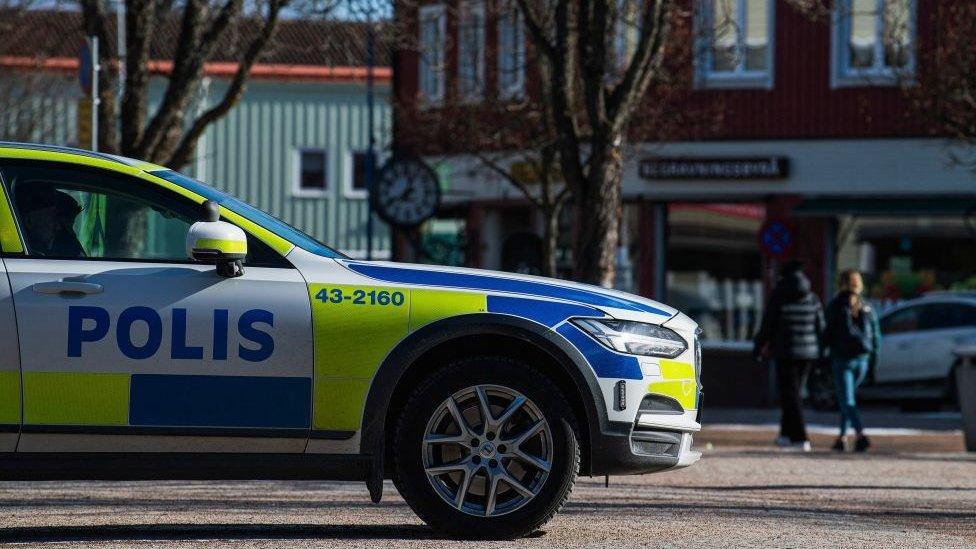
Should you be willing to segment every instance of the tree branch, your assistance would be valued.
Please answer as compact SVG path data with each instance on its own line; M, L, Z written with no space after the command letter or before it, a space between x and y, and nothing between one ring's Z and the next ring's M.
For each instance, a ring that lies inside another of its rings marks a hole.
M185 133L174 151L167 160L167 165L175 167L181 167L188 163L199 139L208 126L227 114L240 99L245 91L248 77L255 62L267 44L272 38L277 27L281 9L287 5L287 0L271 0L261 31L257 37L250 44L229 86L220 102L197 118Z

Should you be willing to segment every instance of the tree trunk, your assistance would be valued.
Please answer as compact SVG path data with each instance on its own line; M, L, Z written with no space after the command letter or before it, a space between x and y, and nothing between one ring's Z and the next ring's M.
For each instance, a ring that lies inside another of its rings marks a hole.
M577 187L576 202L577 244L575 254L576 278L580 281L605 287L612 287L615 277L615 261L616 251L619 241L619 231L622 206L620 182L621 172L621 158L618 149L614 147L608 154L594 150L587 179Z

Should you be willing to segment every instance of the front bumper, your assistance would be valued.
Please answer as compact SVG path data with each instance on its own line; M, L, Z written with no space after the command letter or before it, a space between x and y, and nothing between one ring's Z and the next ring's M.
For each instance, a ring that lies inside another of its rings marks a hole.
M643 474L686 467L698 461L702 454L692 448L693 436L701 427L696 419L696 411L690 411L683 414L655 414L640 412L635 423L613 422L592 441L592 454L591 475L620 475Z

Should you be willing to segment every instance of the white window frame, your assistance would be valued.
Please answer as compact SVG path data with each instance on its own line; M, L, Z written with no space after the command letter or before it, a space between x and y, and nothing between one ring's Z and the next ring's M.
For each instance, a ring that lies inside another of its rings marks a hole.
M736 24L742 29L737 34L737 42L736 47L739 52L737 65L735 71L712 71L712 33L714 28L713 13L714 0L701 0L699 4L698 27L696 34L699 38L696 50L695 61L697 65L696 76L696 86L702 88L729 89L749 88L770 89L774 87L776 0L765 0L767 4L767 27L768 45L766 53L767 68L763 70L745 70L745 25L743 16L746 12L746 0L735 0Z
M295 150L293 158L294 169L293 173L292 196L300 198L328 198L331 189L329 173L332 161L329 149L325 147L302 147ZM325 162L325 168L324 172L325 182L325 189L312 189L302 187L302 155L307 152L320 153L324 154Z
M465 102L476 102L484 99L485 93L485 53L486 31L485 5L484 0L460 0L458 12L457 36L457 83L458 97ZM472 58L475 62L474 80L472 89L466 89L466 82L464 76L465 67ZM468 42L465 35L466 32L476 32L474 51L468 51ZM472 15L477 15L478 24L472 27L466 20Z
M874 63L872 67L850 67L849 60L851 21L851 0L837 0L832 14L831 31L831 88L867 86L892 86L898 83L900 74L905 77L914 76L916 58L915 51L917 40L917 0L909 0L909 16L908 27L909 37L908 60L905 67L896 69L884 65L884 27L883 12L885 0L875 0L876 36L874 55Z
M520 10L511 2L500 6L497 21L497 58L498 92L500 99L520 99L524 97L525 85L526 38L523 17ZM515 52L503 52L503 31L502 18L503 14L514 14L514 27L512 31L515 36ZM510 55L515 59L516 67L515 71L516 79L510 87L504 87L502 80L503 66L503 53Z
M421 104L433 106L442 104L445 96L446 78L446 12L444 4L430 4L419 7L418 14L418 85ZM423 34L424 21L436 18L439 38L434 44L425 44L425 38ZM432 51L437 60L437 66L427 66L424 59L428 54L428 50ZM429 80L434 83L434 92L430 94L425 94L427 87L424 83Z

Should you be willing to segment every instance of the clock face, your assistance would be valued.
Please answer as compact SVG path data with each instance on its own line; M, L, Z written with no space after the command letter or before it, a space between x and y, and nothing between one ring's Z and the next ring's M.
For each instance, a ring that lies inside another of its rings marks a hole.
M419 159L410 157L400 157L389 160L379 174L372 193L373 206L378 215L390 224L409 227L416 226L436 213L440 200L440 190L437 176L429 166Z

